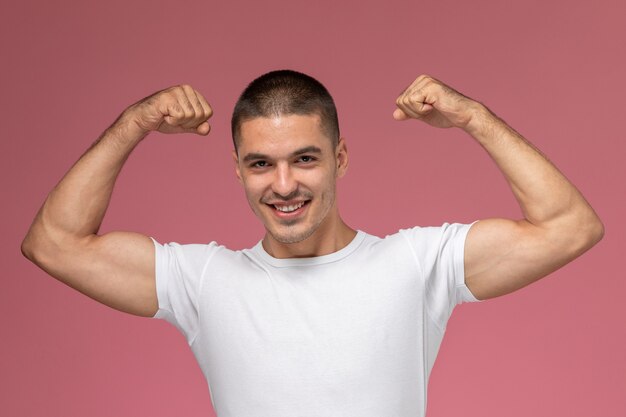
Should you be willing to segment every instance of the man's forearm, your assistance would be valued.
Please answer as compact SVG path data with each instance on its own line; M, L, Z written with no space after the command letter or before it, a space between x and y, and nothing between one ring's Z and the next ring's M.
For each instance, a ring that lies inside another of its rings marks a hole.
M165 133L193 133L204 135L209 134L210 126L207 120L212 115L212 110L202 95L186 84L162 90L130 106L101 136L75 164L51 192L36 217L22 245L22 252L31 259L46 255L50 258L69 246L83 247L80 241L97 234L110 200L113 188L118 175L128 157L137 144L151 131L157 131Z
M477 105L475 115L465 129L490 155L506 178L521 208L526 220L537 226L548 226L552 221L581 228L586 224L601 226L595 212L576 188L544 155L517 132L483 105Z
M27 252L29 248L60 244L59 241L74 238L78 239L97 233L107 209L116 179L124 164L133 149L147 135L131 119L127 113L123 113L77 161L50 193L37 215L23 243L23 247Z

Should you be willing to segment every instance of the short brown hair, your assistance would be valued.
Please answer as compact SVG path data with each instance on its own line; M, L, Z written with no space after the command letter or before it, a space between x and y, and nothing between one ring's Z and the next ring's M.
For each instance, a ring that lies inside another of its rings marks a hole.
M322 131L331 139L334 148L339 142L339 130L337 112L334 102L328 91L319 81L308 75L291 70L277 70L266 73L257 78L249 84L240 96L235 106L231 121L231 131L235 150L240 139L240 129L242 123L253 118L295 114L300 115L319 114Z

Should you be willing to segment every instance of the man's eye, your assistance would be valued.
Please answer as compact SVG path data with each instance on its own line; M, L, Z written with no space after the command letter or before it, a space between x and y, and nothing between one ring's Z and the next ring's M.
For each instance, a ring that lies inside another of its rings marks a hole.
M267 166L267 162L265 161L257 161L250 165L254 168L262 168Z
M299 159L299 161L306 163L315 161L314 160L314 158L310 156L308 156L304 155L306 156L301 156Z

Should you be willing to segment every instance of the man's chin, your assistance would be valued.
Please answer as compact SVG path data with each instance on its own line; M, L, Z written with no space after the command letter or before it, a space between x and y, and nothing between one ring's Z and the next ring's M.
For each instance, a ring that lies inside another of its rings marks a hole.
M301 242L307 239L316 231L312 228L307 230L298 230L278 231L274 231L266 229L269 235L276 241L282 244L293 244Z

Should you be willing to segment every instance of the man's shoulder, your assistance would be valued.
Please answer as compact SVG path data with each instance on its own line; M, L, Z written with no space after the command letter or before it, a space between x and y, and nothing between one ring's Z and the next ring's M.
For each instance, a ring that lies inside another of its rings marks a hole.
M465 231L471 227L473 223L466 223L446 222L439 225L418 225L400 228L395 232L389 234L380 239L384 241L387 240L393 241L397 239L413 238L422 239L420 240L439 239L445 235L454 234Z
M242 260L247 258L246 253L252 250L252 248L246 249L232 249L215 241L211 241L207 243L181 243L173 241L162 243L158 242L155 238L151 238L154 243L157 258L175 258L179 262L205 263L214 258L229 260Z
M476 222L469 223L449 222L445 222L439 225L415 226L408 228L402 228L396 233L405 235L418 237L423 239L434 238L439 238L445 235L451 235L465 232Z
M447 247L462 247L470 227L475 223L444 223L437 226L415 226L401 229L380 239L380 247L390 247L395 248L408 246L413 253L422 254L433 252L436 253Z

